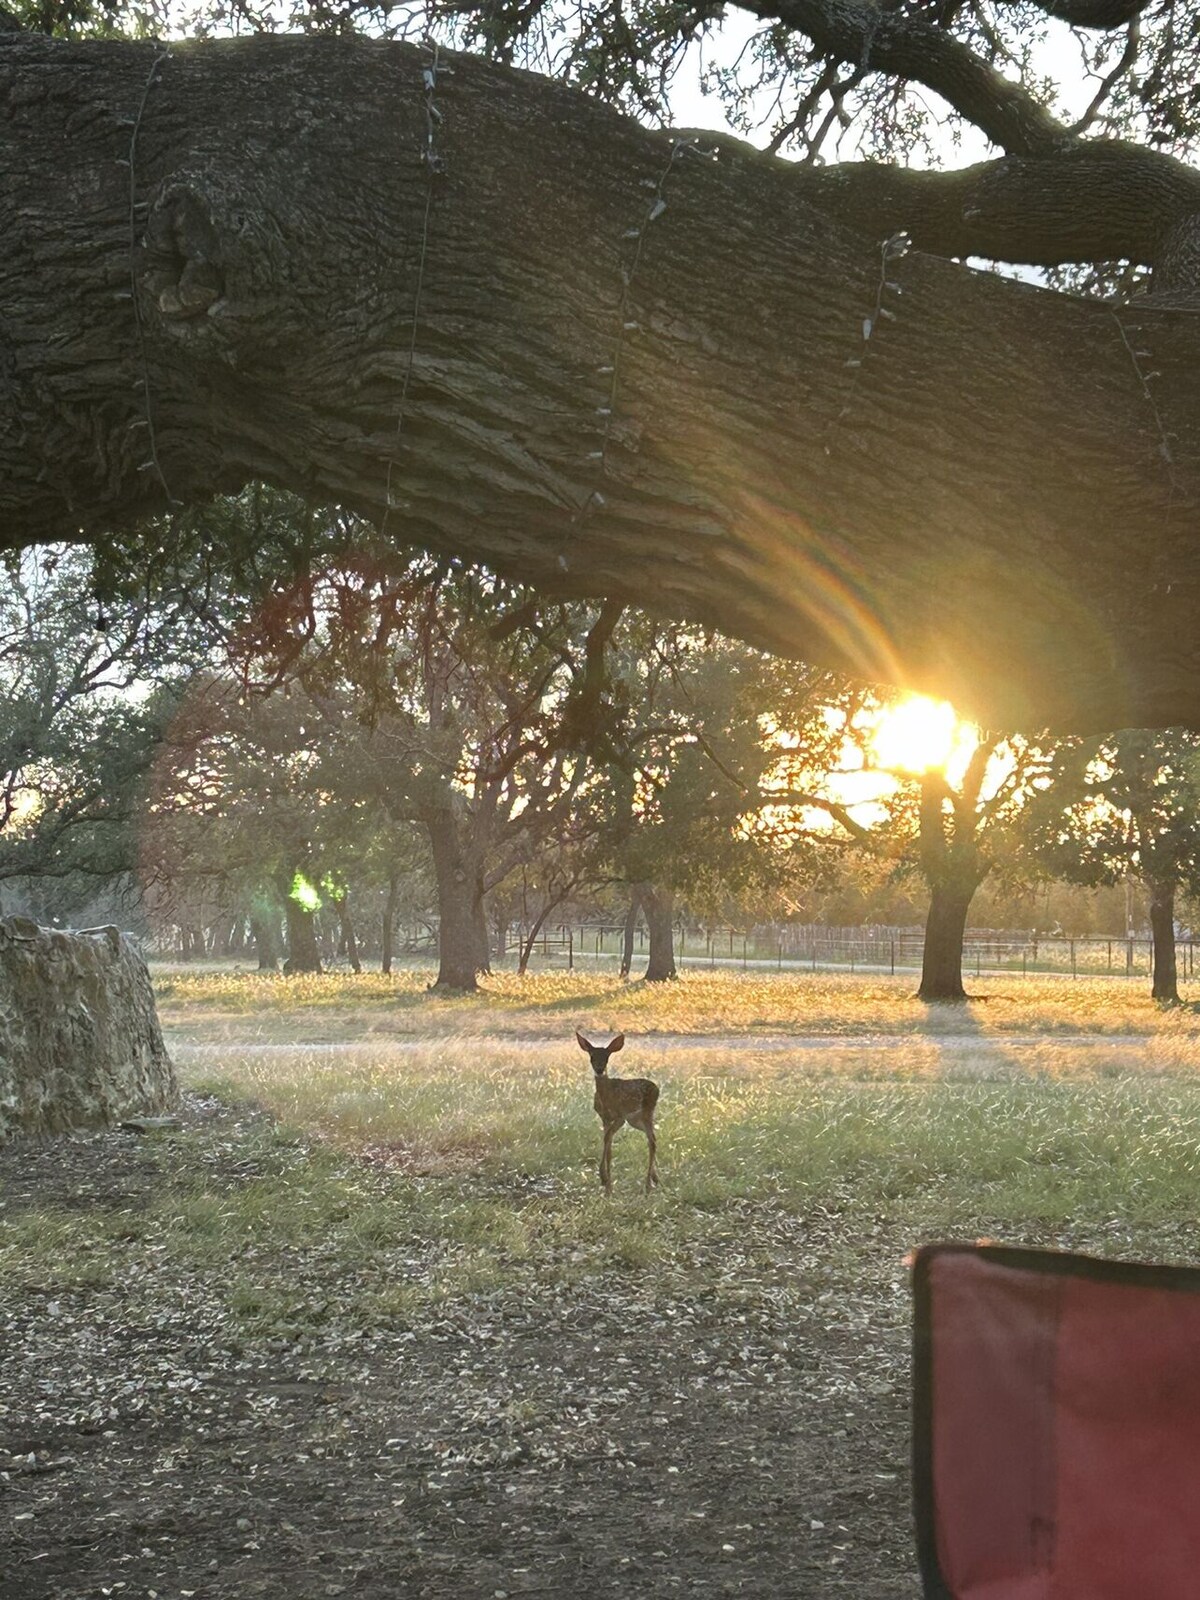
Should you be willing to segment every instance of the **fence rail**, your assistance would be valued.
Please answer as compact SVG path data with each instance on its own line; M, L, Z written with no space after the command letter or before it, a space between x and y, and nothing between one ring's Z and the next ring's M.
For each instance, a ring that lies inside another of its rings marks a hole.
M700 928L678 924L674 931L675 961L679 969L723 968L861 972L890 974L920 970L925 938L921 929L885 926L844 928L822 925L777 924L745 929L730 927ZM975 929L966 931L963 959L964 973L980 975L987 973L1145 978L1152 969L1152 941L1146 936L1073 937ZM530 951L530 970L593 968L612 970L623 957L625 924L578 923L540 929ZM437 955L437 929L427 925L398 930L394 950L400 961L428 962ZM516 968L527 934L516 924L508 929L504 952L492 952L499 969ZM1195 978L1197 941L1188 936L1176 941L1178 975L1181 982ZM190 959L202 952L181 952L175 941L149 940L148 952L159 959ZM633 971L648 952L646 927L640 925L634 936ZM369 960L379 953L360 940L363 957ZM331 948L322 952L329 965L338 964Z
M816 927L800 929L783 924L776 928L698 930L680 926L675 929L675 964L685 970L705 967L774 968L781 971L816 970L872 971L880 974L921 969L925 937L920 930L879 928L848 931ZM1146 977L1152 969L1152 943L1148 937L1098 937L1078 938L968 930L963 953L964 971L981 975L986 972L1085 976ZM546 943L540 935L534 951L564 965L611 965L621 959L625 930L621 924L562 926ZM1196 942L1186 937L1176 944L1180 980L1194 977ZM634 960L646 956L646 931L640 928L634 942Z

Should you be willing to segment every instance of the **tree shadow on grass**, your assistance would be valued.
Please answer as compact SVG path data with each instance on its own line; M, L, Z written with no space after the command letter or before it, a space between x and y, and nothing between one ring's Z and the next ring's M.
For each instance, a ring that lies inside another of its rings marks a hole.
M541 1001L531 997L522 1003L530 1010L550 1014L575 1013L585 1010L591 1003L608 1004L613 1003L614 993L612 989L597 989L587 991L579 991L565 997L558 997ZM623 989L615 993L623 994L627 991Z

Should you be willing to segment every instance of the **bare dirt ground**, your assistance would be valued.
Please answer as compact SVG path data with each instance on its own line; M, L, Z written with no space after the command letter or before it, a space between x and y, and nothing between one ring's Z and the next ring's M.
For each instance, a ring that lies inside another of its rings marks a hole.
M708 1265L736 1278L739 1235L772 1260L789 1296L761 1289L712 1299L687 1285L705 1281L704 1262L672 1284L636 1271L520 1294L492 1287L363 1328L337 1315L353 1269L332 1252L308 1251L273 1266L314 1310L303 1339L252 1330L229 1309L229 1261L184 1263L129 1244L129 1270L91 1286L64 1290L29 1281L0 1300L0 1600L96 1600L100 1597L301 1600L327 1596L489 1600L525 1595L744 1596L840 1600L913 1600L917 1593L908 1490L908 1298L900 1257L907 1243L884 1220L851 1252L831 1215L794 1219L768 1207L734 1203L723 1260ZM7 1220L46 1206L134 1218L162 1200L182 1151L231 1189L252 1174L256 1113L192 1097L180 1132L147 1140L124 1131L0 1150L0 1198ZM507 1181L514 1207L531 1198L516 1172ZM379 1168L371 1182L405 1184L405 1173Z

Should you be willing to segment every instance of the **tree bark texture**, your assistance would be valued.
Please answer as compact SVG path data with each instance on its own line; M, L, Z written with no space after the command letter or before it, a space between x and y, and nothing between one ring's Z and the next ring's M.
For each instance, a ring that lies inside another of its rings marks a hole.
M1179 1003L1174 915L1175 887L1173 883L1151 883L1150 888L1150 900L1149 907L1152 937L1152 998L1158 1002Z
M921 981L917 998L930 1001L962 1001L967 998L962 979L963 943L968 912L975 886L967 888L956 885L935 884L932 890L924 938Z
M797 168L726 145L713 157L647 130L563 85L463 56L443 57L426 99L427 56L413 46L356 39L263 38L189 45L56 41L4 31L0 44L0 545L99 537L147 515L260 480L366 513L398 542L458 553L558 593L626 598L725 629L775 651L946 695L993 727L1086 729L1200 723L1200 547L1193 531L1200 480L1200 319L1185 312L1079 301L917 253L892 259L875 236L839 222L836 192L812 207Z
M253 913L250 919L251 929L256 951L258 970L272 972L277 971L279 960L279 940L278 929L275 921L260 913Z
M918 998L937 1001L961 1001L967 999L962 980L963 943L968 912L973 897L990 870L992 863L980 840L986 820L979 801L993 746L985 737L974 752L955 790L939 770L931 769L922 774L919 801L918 862L931 894L923 951L922 976Z
M436 988L466 991L476 991L478 974L489 970L489 955L483 899L482 868L472 853L464 847L456 820L449 810L433 813L425 822L431 845L439 908L439 965Z
M673 920L674 896L671 890L654 885L643 891L642 903L647 923L649 942L647 968L644 977L646 982L663 982L677 978L673 944Z
M284 967L285 973L318 973L323 971L317 935L315 914L288 895L285 914L286 924L287 957Z
M352 911L348 893L337 903L337 911L339 922L338 956L345 956L354 974L361 974L362 969Z
M44 929L22 917L0 920L0 989L6 1000L0 1011L0 1145L13 1133L47 1135L73 1128L103 1126L126 1116L166 1111L178 1099L174 1070L164 1046L147 968L135 942L111 926L78 933Z
M619 974L621 978L628 978L632 968L637 927L643 904L643 891L641 885L635 885L632 890L630 902L626 915L623 929L621 962Z
M381 974L388 975L392 972L394 946L395 920L399 902L400 878L399 872L393 869L389 874L388 883L388 892L382 920L381 939Z

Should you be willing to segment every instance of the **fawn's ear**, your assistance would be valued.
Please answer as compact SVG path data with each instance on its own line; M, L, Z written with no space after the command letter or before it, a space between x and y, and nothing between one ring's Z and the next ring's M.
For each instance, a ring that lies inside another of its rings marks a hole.
M587 1039L582 1034L579 1030L576 1030L575 1036L580 1047L585 1052L590 1053L593 1048Z
M622 1032L615 1037L607 1048L609 1053L615 1053L619 1051L623 1048L625 1041L625 1037Z

